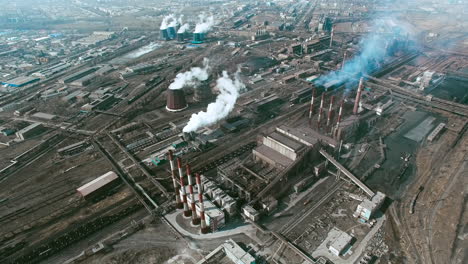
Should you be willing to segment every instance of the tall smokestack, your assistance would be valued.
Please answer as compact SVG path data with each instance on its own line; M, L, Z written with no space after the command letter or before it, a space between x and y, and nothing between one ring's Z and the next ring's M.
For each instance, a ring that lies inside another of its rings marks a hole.
M336 125L335 134L335 136L338 131L339 127L341 121L343 108L344 100L341 100L340 106L339 109L337 121Z
M341 69L343 69L345 65L347 54L346 50L345 50L342 63L341 65Z
M327 126L331 125L330 124L331 119L332 115L332 112L334 100L334 96L331 96L330 101L329 109L328 113L327 122Z
M182 162L180 158L178 156L177 158L177 162L180 179L181 191L183 199L183 204L184 216L188 217L191 215L191 211L189 209L187 200L187 196L184 183L184 177L182 167Z
M200 219L197 216L195 204L195 196L193 190L193 179L192 179L190 166L188 163L186 166L186 171L188 179L189 189L191 200L192 219L192 224L196 225L200 223Z
M309 119L311 119L313 114L314 102L316 93L316 89L314 88L312 88L312 95L310 107L309 114Z
M176 174L176 170L177 170L174 163L174 158L172 150L169 150L168 154L168 158L170 163L171 173L173 182L173 186L176 194L176 208L180 208L179 209L183 208L183 206L182 202L180 198L180 190L178 182L177 184Z
M201 232L202 234L206 234L208 232L208 228L206 224L205 216L204 211L203 194L203 190L201 186L201 181L200 174L195 172L196 180L198 188L199 201L200 207L200 220Z
M320 106L319 110L318 119L318 127L320 127L321 117L323 112L323 108L324 102L325 93L322 93Z
M358 112L359 104L361 97L362 90L363 86L363 77L360 78L360 79L358 88L356 96L353 110L353 114L356 115Z
M334 32L335 26L333 26L331 32L330 42L329 47L331 48L333 44Z

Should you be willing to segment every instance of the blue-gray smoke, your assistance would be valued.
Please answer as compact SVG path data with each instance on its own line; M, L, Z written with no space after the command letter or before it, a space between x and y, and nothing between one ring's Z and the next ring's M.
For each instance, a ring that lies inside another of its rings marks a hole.
M361 39L359 43L360 51L355 57L347 59L342 69L334 71L322 76L315 81L315 85L323 85L329 82L336 81L341 84L354 83L355 80L365 74L369 74L376 70L396 51L409 49L413 42L409 27L404 22L396 20L392 18L375 19L368 35Z

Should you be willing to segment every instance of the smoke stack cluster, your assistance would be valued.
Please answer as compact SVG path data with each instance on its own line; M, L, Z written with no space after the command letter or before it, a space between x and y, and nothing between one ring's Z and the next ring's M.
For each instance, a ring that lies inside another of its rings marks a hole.
M175 179L175 171L173 151L169 150L168 155L171 167L172 174L173 178L174 188L178 197L176 197L176 204L180 204L179 208L183 208L183 213L185 217L191 217L191 221L193 225L201 224L201 233L204 234L208 233L209 229L206 223L204 206L203 199L203 189L201 183L201 177L199 173L195 173L199 204L199 213L197 213L196 204L196 199L194 191L194 182L192 176L190 164L186 164L186 171L188 188L190 196L190 205L189 207L188 202L182 166L182 162L181 158L177 157L177 167L180 179L180 189L177 185L177 181ZM181 202L180 196L183 198Z
M363 77L360 78L360 79L358 88L356 96L353 110L353 114L356 115L358 114L359 104L361 97L363 86Z
M182 202L180 198L180 190L179 186L177 182L176 175L176 170L177 170L174 163L174 158L172 150L169 150L168 155L169 160L170 164L172 178L173 182L173 186L176 194L176 208L180 208L179 209L183 208L183 206Z

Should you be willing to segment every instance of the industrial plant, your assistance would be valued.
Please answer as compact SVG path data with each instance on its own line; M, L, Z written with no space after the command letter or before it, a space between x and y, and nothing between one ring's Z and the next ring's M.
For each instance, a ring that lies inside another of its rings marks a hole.
M0 263L80 263L253 264L258 263L291 264L377 264L404 263L467 264L466 222L467 216L468 84L468 5L465 1L275 0L269 1L231 0L182 0L56 1L16 0L3 2L0 12L0 258Z

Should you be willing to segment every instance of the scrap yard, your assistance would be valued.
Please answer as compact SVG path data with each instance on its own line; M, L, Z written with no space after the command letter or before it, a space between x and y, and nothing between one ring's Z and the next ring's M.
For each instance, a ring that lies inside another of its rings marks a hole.
M210 263L339 264L413 263L418 264L460 264L468 262L466 232L467 214L468 86L468 4L463 1L368 1L364 0L184 1L51 1L38 3L28 0L20 3L6 3L0 21L0 237L0 263L129 263L206 264Z

